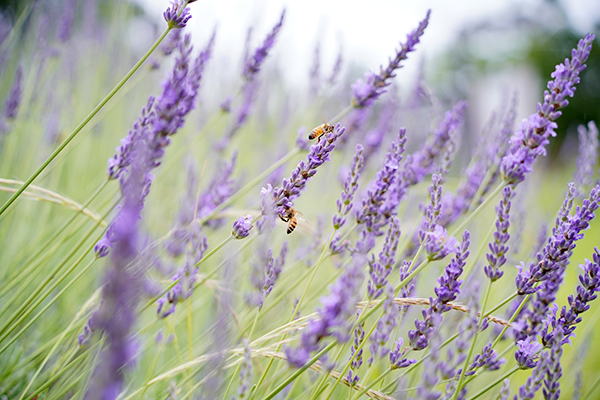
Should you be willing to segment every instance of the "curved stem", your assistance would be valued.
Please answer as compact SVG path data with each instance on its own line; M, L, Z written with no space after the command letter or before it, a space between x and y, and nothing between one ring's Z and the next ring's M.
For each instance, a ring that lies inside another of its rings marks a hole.
M44 170L63 150L77 135L86 125L110 100L141 66L158 46L171 30L171 28L167 28L146 53L132 68L122 79L106 96L88 115L43 163L11 197L0 209L0 217L23 192Z

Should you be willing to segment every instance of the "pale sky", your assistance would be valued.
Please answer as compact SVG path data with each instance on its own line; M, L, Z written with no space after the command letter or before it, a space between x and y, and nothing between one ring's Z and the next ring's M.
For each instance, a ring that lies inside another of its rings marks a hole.
M427 9L432 8L431 20L418 48L418 54L429 60L442 51L454 40L461 29L469 24L502 14L509 10L525 15L539 12L540 0L502 0L488 1L462 0L444 1L374 0L360 2L358 6L348 5L349 1L337 0L305 0L295 1L273 0L199 0L190 5L193 17L188 27L198 43L204 43L214 26L218 25L216 57L231 67L231 73L238 71L247 28L253 26L252 46L256 47L276 22L282 9L286 7L286 19L278 41L270 57L284 72L284 78L289 85L296 86L305 86L315 44L318 39L321 43L322 71L329 71L337 55L340 45L343 46L345 62L352 60L376 71L391 56L400 41L404 41L407 33L414 29L425 15ZM561 0L567 10L570 22L580 30L582 35L593 30L594 19L600 14L600 0ZM162 13L168 4L168 0L137 0L150 15L155 15L158 20L162 18ZM418 67L418 62L407 62L406 69L402 74L409 75Z

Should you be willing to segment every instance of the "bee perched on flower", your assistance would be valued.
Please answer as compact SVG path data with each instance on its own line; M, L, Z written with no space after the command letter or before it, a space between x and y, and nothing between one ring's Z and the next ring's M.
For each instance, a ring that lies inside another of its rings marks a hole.
M313 129L310 133L308 137L309 140L314 140L312 139L318 138L317 143L319 142L322 135L333 132L333 131L335 127L336 126L325 123L323 124L318 126Z

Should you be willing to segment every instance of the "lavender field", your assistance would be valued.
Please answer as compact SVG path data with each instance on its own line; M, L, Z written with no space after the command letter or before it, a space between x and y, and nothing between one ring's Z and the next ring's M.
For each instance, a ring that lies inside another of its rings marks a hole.
M592 32L575 39L560 57L531 104L523 104L522 86L507 87L491 114L472 117L477 110L459 90L437 93L422 67L429 53L422 40L442 16L433 7L407 28L378 70L357 72L339 49L332 65L323 63L318 46L303 66L310 81L304 91L289 89L278 73L275 52L292 11L285 9L259 33L238 38L245 48L235 59L235 76L224 76L224 60L215 56L226 35L215 20L213 33L203 36L190 29L203 12L203 1L167 1L151 45L139 50L126 39L141 11L132 2L62 1L23 4L13 18L0 18L0 389L0 399L181 399L600 399L600 348L595 341L600 323L600 249L598 150L598 129L589 111L580 127L564 126L565 114L583 90L596 84L598 67L590 62L599 45ZM409 84L397 82L410 63L422 68ZM598 112L599 102L586 105Z

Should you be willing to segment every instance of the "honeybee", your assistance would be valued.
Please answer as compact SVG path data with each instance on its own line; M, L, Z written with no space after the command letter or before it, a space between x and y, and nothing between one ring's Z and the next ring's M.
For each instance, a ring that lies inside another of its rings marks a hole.
M291 234L295 229L298 223L297 214L302 214L290 207L286 207L285 211L285 215L279 215L280 219L284 222L288 222L287 233L287 234Z
M313 129L310 133L308 137L309 140L314 140L312 139L318 138L317 143L320 141L321 136L327 133L333 132L333 131L335 127L332 125L325 123L323 124L318 126Z

